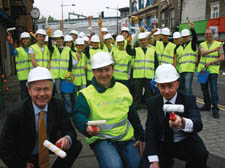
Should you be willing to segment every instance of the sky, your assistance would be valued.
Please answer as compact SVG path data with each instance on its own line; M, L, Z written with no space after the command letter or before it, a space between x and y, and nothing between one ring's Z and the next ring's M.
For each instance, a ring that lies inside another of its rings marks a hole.
M77 14L82 14L86 16L91 16L98 17L102 10L103 11L105 16L116 16L117 12L116 8L128 7L129 7L129 0L35 0L33 6L38 8L40 10L41 16L43 16L48 17L49 15L55 18L56 19L61 19L62 17L62 9L61 5L63 1L63 5L70 5L74 4L77 6L63 6L63 18L66 19L68 18L68 14L69 12L73 12ZM106 7L114 8L116 9L106 9ZM78 17L72 16L70 17L72 18L76 18Z

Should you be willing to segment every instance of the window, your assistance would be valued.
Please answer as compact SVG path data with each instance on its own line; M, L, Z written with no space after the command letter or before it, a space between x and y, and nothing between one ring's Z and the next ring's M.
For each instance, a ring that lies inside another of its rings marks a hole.
M170 11L170 28L174 27L174 17L175 11L176 10L172 9Z
M144 8L144 0L139 0L139 10Z
M146 21L146 28L149 32L151 30L152 22L152 20L150 16L147 16Z
M146 3L146 7L152 5L152 0L147 0Z
M161 27L163 27L165 26L165 16L165 12L162 12L160 18ZM164 25L164 26L163 26L163 25Z
M210 4L210 8L211 12L210 10L211 15L210 18L218 18L219 17L219 13L220 5L218 0L217 2L211 3Z
M134 0L132 3L132 12L137 12L137 4L136 0Z

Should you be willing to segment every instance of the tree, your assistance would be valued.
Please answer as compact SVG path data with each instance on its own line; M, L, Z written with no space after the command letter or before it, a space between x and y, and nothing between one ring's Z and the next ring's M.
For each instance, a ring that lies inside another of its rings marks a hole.
M45 22L46 21L46 17L42 16L41 17L39 20Z
M56 19L54 18L53 17L49 15L48 18L48 22L54 21Z

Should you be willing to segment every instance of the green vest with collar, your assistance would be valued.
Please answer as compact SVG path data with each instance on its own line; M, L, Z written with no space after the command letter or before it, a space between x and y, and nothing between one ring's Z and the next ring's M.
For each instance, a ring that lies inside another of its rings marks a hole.
M205 63L206 64L217 59L218 57L219 59L219 52L217 51L204 56L201 56L200 61L198 65L198 72L199 72L205 67ZM211 44L210 49L208 46L206 41L200 44L206 51L209 50L214 49L221 46L221 42L215 41L213 41L212 46ZM219 61L218 63L212 64L210 66L209 65L207 70L211 73L209 74L219 74L220 65Z
M183 48L183 51L181 55L181 53L177 53L177 54L179 58L179 73L188 72L194 72L195 70L196 61L197 57L197 51L199 50L193 51L192 48L192 42L189 42L185 48ZM180 52L179 50L178 52Z
M45 44L43 47L44 47L44 51L43 53L40 47L39 47L37 43L35 44L34 44L30 46L33 50L34 51L35 59L38 65L42 67L46 67L46 68L48 67L48 63L50 58L50 53L48 48ZM31 67L33 67L32 63L30 61Z
M25 51L23 47L20 47L16 48L16 49L18 53L15 57L16 66L17 76L18 80L27 80L28 74L30 70L30 58L29 54Z
M90 138L86 138L87 144L91 144L99 139L110 139L118 141L125 141L130 140L134 138L134 130L132 126L128 120L128 116L129 108L131 105L133 100L131 95L127 87L117 81L112 88L108 88L105 92L99 93L93 85L90 85L86 88L80 91L84 96L89 106L90 110L90 114L88 118L89 121L100 120L106 120L106 125L99 125L100 131L98 136L93 136Z
M61 53L60 54L59 50L57 46L54 46L54 51L52 55L50 70L50 71L52 74L53 78L58 79L65 79L66 76L68 72L69 63L70 55L70 50L72 50L68 47L64 47Z
M87 85L85 84L87 83L86 80L85 70L86 62L86 57L84 53L82 51L82 55L78 63L74 66L73 66L72 70L72 74L71 75L73 80L72 80L75 86ZM75 61L77 61L78 60L76 54L76 52L72 51L71 54L72 52L72 56Z
M164 49L164 45L162 41L157 41L156 44L156 51L159 63L159 65L166 64L173 64L174 54L174 50L176 46L176 45L170 42L169 41L165 48Z
M136 56L134 60L133 71L133 78L143 78L152 79L154 77L155 69L155 64L154 66L155 58L155 49L152 47L148 47L146 53L144 53L143 49L141 47L137 47L139 48L136 48Z
M132 58L126 51L127 50L120 50L116 48L113 51L113 57L115 62L114 67L114 73L113 75L116 80L128 80L128 70L129 62L130 62Z

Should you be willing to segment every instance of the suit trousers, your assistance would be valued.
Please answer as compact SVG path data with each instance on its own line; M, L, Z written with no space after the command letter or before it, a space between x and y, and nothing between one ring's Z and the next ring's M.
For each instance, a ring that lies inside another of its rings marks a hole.
M166 145L166 143L162 142L159 143L159 158L160 168L172 168L174 163L174 162L173 158L177 158L186 162L186 168L207 168L207 164L208 154L209 154L204 144L200 138L198 137L189 137L177 143L173 143L172 145ZM142 158L139 168L149 168L150 163L148 162L147 156Z

